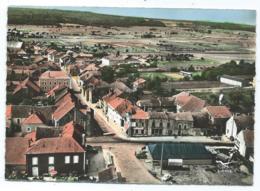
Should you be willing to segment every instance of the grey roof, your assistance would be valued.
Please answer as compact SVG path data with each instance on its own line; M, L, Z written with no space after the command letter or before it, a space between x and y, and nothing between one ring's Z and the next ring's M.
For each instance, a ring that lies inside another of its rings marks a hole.
M44 138L58 137L60 133L60 129L52 127L37 127L36 132L36 140L38 140Z
M151 119L172 119L178 121L193 121L193 118L191 112L183 112L179 113L169 112L155 112L153 111L148 113Z
M241 116L236 116L235 115L234 120L238 129L238 132L242 130L243 129L247 129L245 128L252 129L253 129L254 124L254 120L253 117L246 115L239 115Z
M242 77L238 76L224 75L222 76L221 77L221 78L225 78L237 81L241 82L245 82L246 79Z
M122 91L127 93L131 93L132 91L129 87L122 82L120 81L116 81L112 83L111 82L110 87L114 89L118 89Z
M195 159L200 160L207 159L211 159L212 157L209 151L206 150L205 146L201 144L191 143L163 143L164 144L163 155L163 160L174 159ZM154 160L160 160L161 158L162 147L162 143L159 144L148 144L148 148L150 152L153 159Z
M12 108L12 118L27 118L32 112L36 112L41 114L47 122L48 121L52 120L52 114L56 108L55 106L40 106L22 105L13 105Z

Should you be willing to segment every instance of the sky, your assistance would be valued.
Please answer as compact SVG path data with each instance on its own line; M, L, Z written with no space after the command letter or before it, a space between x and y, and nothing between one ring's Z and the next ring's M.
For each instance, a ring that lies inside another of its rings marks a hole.
M256 11L250 10L243 10L221 9L193 9L187 8L183 9L177 8L170 8L166 9L160 8L121 8L99 7L62 7L36 7L34 8L58 9L63 10L86 11L113 15L132 16L150 18L168 19L179 20L211 21L220 22L224 22L237 23L255 25L256 23Z

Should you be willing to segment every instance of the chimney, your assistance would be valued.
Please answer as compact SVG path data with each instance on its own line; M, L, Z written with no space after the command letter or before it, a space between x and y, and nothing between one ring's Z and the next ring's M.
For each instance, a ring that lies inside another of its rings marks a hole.
M86 145L85 144L85 134L83 132L82 137L82 146Z
M28 146L31 147L32 139L29 139L28 142Z

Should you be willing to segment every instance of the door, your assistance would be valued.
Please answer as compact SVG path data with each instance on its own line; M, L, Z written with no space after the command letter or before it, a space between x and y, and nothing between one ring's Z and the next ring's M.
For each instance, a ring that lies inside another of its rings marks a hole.
M34 176L38 176L39 174L38 167L32 167L32 175Z

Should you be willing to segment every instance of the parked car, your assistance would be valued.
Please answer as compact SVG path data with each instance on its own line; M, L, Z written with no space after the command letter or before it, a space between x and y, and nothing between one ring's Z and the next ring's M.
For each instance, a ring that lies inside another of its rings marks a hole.
M162 178L160 179L164 182L166 182L171 180L172 179L172 175L170 174L164 174Z
M96 153L94 154L98 153L98 149L97 149L90 145L87 145L86 147L86 151L92 153Z

